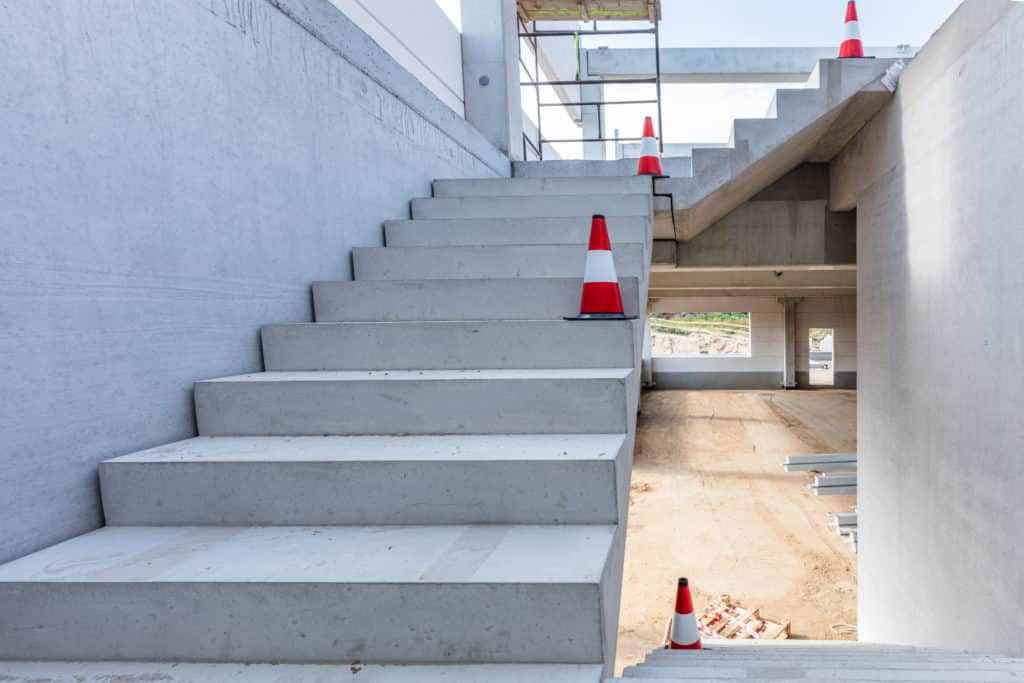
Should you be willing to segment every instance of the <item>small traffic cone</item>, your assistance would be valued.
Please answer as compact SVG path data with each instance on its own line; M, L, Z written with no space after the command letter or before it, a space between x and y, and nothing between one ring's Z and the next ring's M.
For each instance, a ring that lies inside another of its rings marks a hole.
M697 623L687 578L680 578L678 584L675 608L670 634L668 649L680 649L697 650L702 649Z
M586 260L580 312L579 317L565 318L569 320L622 320L635 319L625 316L619 284L615 269L605 218L603 215L593 215L589 245Z
M647 175L660 176L664 175L662 169L659 154L657 141L655 135L652 117L645 117L643 132L643 139L641 145L641 154L638 165L637 175Z
M849 0L847 7L845 22L845 29L844 40L841 45L839 53L839 58L843 59L848 58L862 58L865 56L859 26L858 14L855 0Z

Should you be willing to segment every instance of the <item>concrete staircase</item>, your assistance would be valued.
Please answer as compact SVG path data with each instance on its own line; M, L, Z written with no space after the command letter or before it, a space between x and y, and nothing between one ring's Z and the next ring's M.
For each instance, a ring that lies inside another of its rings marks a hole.
M847 683L908 681L993 682L1024 680L1024 660L943 650L841 641L715 641L705 644L705 649L697 652L657 650L650 654L642 664L625 669L620 680L638 683L660 681L701 682L750 680L791 681L843 681Z
M694 148L690 159L663 159L663 169L673 177L656 180L655 240L687 242L803 163L830 161L892 97L892 92L882 84L882 78L897 60L893 59L821 60L803 87L778 90L764 118L735 120L728 146ZM636 160L570 161L515 162L514 174L524 180L541 181L562 181L567 188L581 179L562 176L599 174L610 176L601 180L610 183L616 175L635 173ZM665 250L674 259L675 247Z
M599 681L614 661L625 522L639 385L639 321L567 322L578 306L591 213L608 215L627 308L636 313L645 307L653 228L649 178L529 183L507 180L437 181L434 198L412 201L412 219L386 224L386 248L354 250L355 282L318 282L313 287L316 324L271 325L263 330L265 372L198 382L194 390L199 437L102 462L99 472L108 526L0 567L0 661L0 680L323 681Z
M850 60L821 60L803 89L779 89L764 119L736 119L728 148L697 148L692 151L692 176L659 180L656 184L658 194L671 195L673 211L659 211L656 223L656 238L689 241L803 162L827 161L834 157L863 126L893 95L880 80L897 59L855 59Z

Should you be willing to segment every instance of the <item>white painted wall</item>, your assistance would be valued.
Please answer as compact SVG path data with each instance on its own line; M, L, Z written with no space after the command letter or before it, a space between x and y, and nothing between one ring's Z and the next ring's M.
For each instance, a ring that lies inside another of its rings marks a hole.
M705 356L683 357L655 356L652 360L653 372L665 379L665 375L703 373L758 373L766 389L775 386L766 373L777 373L780 386L784 365L785 323L783 307L774 297L720 297L711 298L661 299L652 305L651 312L667 314L691 312L748 312L751 316L751 354L747 356ZM815 297L802 300L797 307L797 372L809 372L809 329L814 328L833 328L835 332L835 371L857 373L856 342L856 297ZM722 378L708 378L707 388L723 388L726 384Z
M457 113L464 116L464 101L461 40L459 31L442 8L431 0L330 0L400 64Z
M796 359L796 372L809 372L809 335L812 328L834 329L834 363L836 372L857 372L856 307L856 297L822 297L805 299L797 305L797 331L798 341Z

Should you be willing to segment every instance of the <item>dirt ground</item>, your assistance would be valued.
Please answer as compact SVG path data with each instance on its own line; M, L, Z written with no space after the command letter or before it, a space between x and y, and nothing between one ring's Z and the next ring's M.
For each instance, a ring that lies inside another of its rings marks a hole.
M643 395L634 464L619 633L617 670L639 661L661 643L673 607L676 579L688 576L698 612L718 593L727 593L746 607L761 607L764 617L791 622L794 638L834 639L831 623L856 623L856 555L828 525L827 511L848 511L856 503L855 496L815 497L806 487L814 475L784 472L782 465L786 455L856 451L856 391L817 390L813 391L651 391Z

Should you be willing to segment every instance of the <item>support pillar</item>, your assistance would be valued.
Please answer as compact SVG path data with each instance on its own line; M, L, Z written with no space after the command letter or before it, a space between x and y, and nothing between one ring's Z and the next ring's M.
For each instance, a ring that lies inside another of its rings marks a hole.
M595 138L604 137L605 123L605 113L597 106L581 106L583 138ZM581 101L590 102L600 102L604 100L604 84L600 80L593 83L580 86ZM605 143L590 142L592 143L583 143L584 160L606 160L606 147Z
M473 0L461 2L463 72L466 119L502 152L514 160L521 160L523 155L523 135L519 61L519 31L516 0Z
M784 346L783 389L797 389L796 372L797 330L796 320L797 304L802 300L797 298L781 298L777 301L782 305L784 313Z

